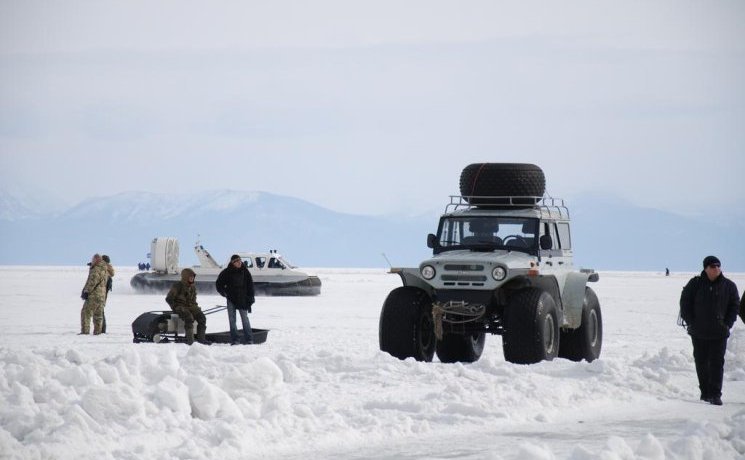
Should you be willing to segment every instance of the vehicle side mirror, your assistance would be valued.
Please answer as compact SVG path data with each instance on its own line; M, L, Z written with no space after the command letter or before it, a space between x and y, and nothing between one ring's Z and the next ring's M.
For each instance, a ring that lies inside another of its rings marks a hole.
M539 243L540 241L540 246L542 250L548 250L552 248L552 240L550 235L546 234L545 234L540 237Z
M428 234L427 237L427 247L432 249L439 245L438 244L438 243L436 235L432 234Z

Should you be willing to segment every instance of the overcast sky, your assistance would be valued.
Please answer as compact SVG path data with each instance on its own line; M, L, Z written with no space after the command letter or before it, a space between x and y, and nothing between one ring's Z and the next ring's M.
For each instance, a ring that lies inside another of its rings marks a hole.
M160 192L218 189L259 190L298 197L340 211L361 213L422 212L441 207L448 194L457 194L460 169L472 162L531 162L545 169L549 194L570 198L580 193L610 193L645 206L696 214L711 205L723 210L745 197L745 1L513 1L182 1L0 1L0 188L51 191L70 204L89 197L133 190Z

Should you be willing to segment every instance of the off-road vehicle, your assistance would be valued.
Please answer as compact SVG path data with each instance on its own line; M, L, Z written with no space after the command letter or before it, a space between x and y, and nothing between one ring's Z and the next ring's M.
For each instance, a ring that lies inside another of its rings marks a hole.
M441 362L473 362L479 359L484 347L486 334L502 335L504 358L509 362L527 364L560 357L576 361L599 358L602 342L602 320L598 297L586 283L598 281L598 274L591 270L578 270L573 267L569 211L563 200L545 196L545 176L537 165L510 163L479 163L467 166L460 175L460 196L451 196L439 223L437 234L428 234L427 243L434 255L416 268L391 268L391 272L400 275L404 285L390 292L383 305L379 325L380 349L402 359L412 357L420 361L431 361L435 352Z

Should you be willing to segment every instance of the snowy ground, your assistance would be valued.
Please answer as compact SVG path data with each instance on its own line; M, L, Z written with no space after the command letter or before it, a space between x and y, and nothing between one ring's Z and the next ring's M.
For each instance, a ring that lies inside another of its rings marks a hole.
M594 285L603 309L605 337L601 359L591 363L575 363L560 359L526 367L504 362L499 336L488 337L482 360L469 365L400 361L378 350L378 318L383 300L400 279L381 270L316 270L323 283L322 295L314 298L259 298L251 317L254 327L271 329L266 344L246 347L132 343L131 323L141 312L167 309L163 296L136 294L127 285L134 271L119 267L107 310L109 335L79 336L80 291L87 275L85 267L0 267L0 458L115 459L375 458L560 459L745 459L745 326L738 320L729 343L722 408L700 403L689 338L675 323L680 290L692 273L664 277L659 273L603 273ZM208 316L208 331L227 330L226 313ZM223 302L216 296L199 296L203 309ZM743 289L745 274L728 275Z

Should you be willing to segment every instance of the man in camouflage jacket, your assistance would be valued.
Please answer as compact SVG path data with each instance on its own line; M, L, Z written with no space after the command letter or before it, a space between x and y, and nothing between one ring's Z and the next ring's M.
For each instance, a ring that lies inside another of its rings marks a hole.
M174 312L185 322L185 334L187 343L191 345L194 341L194 321L197 321L197 341L204 344L209 344L205 337L206 327L206 318L197 303L196 298L196 289L194 285L196 274L191 268L184 268L181 273L181 280L175 283L169 291L166 297L166 301Z
M81 335L86 335L90 333L90 323L92 318L94 327L93 334L97 335L101 333L103 317L103 307L105 303L106 295L106 286L109 277L106 264L99 254L94 254L91 260L89 274L81 295L84 302L81 312Z

